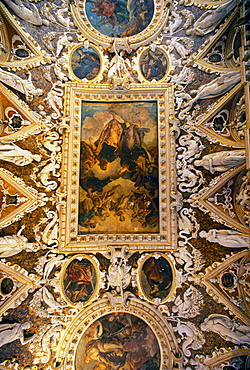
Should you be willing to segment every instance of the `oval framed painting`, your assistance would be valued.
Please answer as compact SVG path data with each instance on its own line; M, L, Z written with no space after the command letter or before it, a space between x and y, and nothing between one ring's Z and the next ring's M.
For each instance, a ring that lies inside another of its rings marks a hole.
M64 299L71 307L83 307L91 303L95 298L99 291L100 281L99 264L97 260L88 256L84 255L78 255L69 259L63 268L61 278L61 292Z
M175 289L175 271L172 263L169 257L161 253L156 253L152 254L148 254L143 256L139 259L138 278L138 285L140 292L146 300L152 303L158 302L163 303L167 301L172 295Z
M102 70L102 61L101 54L98 48L91 44L87 49L83 44L76 44L72 49L69 55L69 70L73 77L80 82L84 81L85 82L94 81L98 79L101 74Z
M148 41L155 39L165 25L169 12L170 2L167 7L163 1L159 0L96 0L80 0L70 4L74 22L88 39L96 44L108 47L112 45L115 39L123 40L124 45L137 46Z
M164 81L168 75L170 70L170 59L168 54L163 47L157 47L152 50L150 47L148 47L141 51L138 57L139 63L139 72L141 77L143 81L150 82L155 81L160 82Z

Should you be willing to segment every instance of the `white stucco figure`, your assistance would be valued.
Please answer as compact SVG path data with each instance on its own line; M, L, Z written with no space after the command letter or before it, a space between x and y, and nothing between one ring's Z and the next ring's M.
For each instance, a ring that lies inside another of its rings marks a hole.
M245 163L246 160L245 155L245 150L234 150L232 151L225 151L213 153L206 155L200 160L198 160L194 161L194 165L197 166L202 166L213 174L217 171L219 172L223 172L229 170L229 169L237 167Z
M111 285L111 287L117 287L119 291L126 288L129 285L131 278L129 271L130 271L131 267L126 264L126 260L121 258L119 262L116 257L110 260L111 263L108 269L108 289Z
M207 232L206 231L202 231L201 230L200 235L202 238L206 238L209 242L219 243L221 245L225 247L234 248L250 248L250 235L244 234L241 233L233 230L228 230L224 229L220 230L214 229L212 229Z
M66 259L62 259L65 257L62 255L49 255L50 258L46 264L44 268L43 276L45 280L46 279L47 279L52 271L54 267L55 266L64 262L68 260Z
M65 15L67 15L68 11L68 7L61 8L61 6L57 11L56 17L59 22L68 29L71 27L74 27L74 23L70 21L70 17L66 16L66 18Z
M1 347L16 340L20 340L21 344L24 345L30 342L34 337L34 335L30 337L27 339L24 338L24 330L29 329L30 327L30 321L21 324L17 323L11 324L1 324L0 327L0 347Z
M112 82L115 88L119 85L123 85L121 86L125 88L128 81L132 82L134 81L129 71L131 67L130 62L128 58L124 59L123 56L123 52L120 53L120 55L116 52L115 56L112 58L109 66L108 77L109 81L113 81Z
M169 51L172 51L173 49L178 53L181 58L186 58L187 53L188 53L186 48L179 42L176 40L179 40L179 38L173 38L172 36L171 40L167 40L166 43L166 44L168 47Z
M8 235L1 237L0 238L0 258L3 258L12 256L17 254L24 250L28 251L29 252L33 251L37 251L37 247L34 246L34 243L29 243L27 238L25 236L21 235L23 228L21 228L16 235Z
M28 7L24 5L24 1L20 0L4 0L4 3L8 5L9 7L17 16L26 21L37 26L45 25L47 26L49 25L49 21L41 18L39 14L39 11L37 7L33 4L29 3L29 7Z
M191 267L193 264L194 257L189 253L186 247L187 246L183 246L179 248L178 251L173 252L173 254L176 259L177 263L178 263L183 266L183 269L187 272L191 272L193 271L193 267Z
M182 18L179 13L178 13L173 10L171 12L171 21L168 22L168 26L166 27L165 32L169 33L169 35L173 35L175 31L179 28L182 22Z
M25 150L21 148L14 144L5 144L0 142L0 160L2 160L7 161L19 166L24 166L29 164L34 160L39 162L41 159L40 155L34 154L27 150Z
M196 350L197 349L202 348L202 346L205 342L203 335L196 327L193 323L189 322L184 323L179 320L181 319L177 319L177 326L173 328L174 331L179 333L180 336L183 341L182 346L182 350L184 354L187 358L191 356L191 352L189 348Z
M52 293L44 286L43 285L42 292L43 300L49 307L49 311L50 309L54 310L61 309L66 306L67 306L65 302L58 302L54 297Z
M53 119L57 119L61 116L61 112L63 108L63 104L62 97L64 93L63 90L61 81L58 81L54 83L50 91L48 92L47 97L43 100L46 101L47 101L49 105L55 112L53 112L51 116L52 116Z
M193 33L199 36L203 36L213 31L219 24L235 6L236 6L237 2L236 0L231 0L219 6L217 9L213 10L209 10L201 15L198 19L194 24L194 28L186 31L186 34L189 35Z
M61 36L60 36L57 42L57 44L56 57L58 58L63 48L66 47L70 46L70 44L73 40L72 36L68 33L66 32Z
M206 148L202 145L202 144L199 138L192 136L194 135L189 134L187 135L180 136L179 143L182 146L177 149L180 154L178 154L177 158L182 160L183 161L191 162L200 155L201 151Z
M39 88L36 88L33 84L31 78L32 77L30 72L27 72L28 77L29 78L25 80L18 76L17 74L13 73L3 70L0 67L0 81L20 92L25 95L27 100L32 100L34 96L39 96L43 94L43 90Z
M201 325L201 329L204 331L211 331L216 333L221 336L225 340L230 341L236 344L243 344L245 343L250 344L250 327L239 323L235 320L233 320L228 317L224 315L218 314L210 314L204 321Z
M195 103L196 101L206 99L211 99L219 96L226 93L227 92L241 80L241 76L239 71L234 71L232 72L228 72L222 75L209 83L206 84L201 86L198 90L194 90L189 93L193 94L191 95L196 94L196 95L193 99L185 104L189 106Z
M183 299L180 298L180 296L177 296L174 302L174 304L172 308L172 311L181 317L188 318L194 317L199 314L200 310L201 312L201 307L203 303L202 295L194 286L190 285L190 287L184 292Z

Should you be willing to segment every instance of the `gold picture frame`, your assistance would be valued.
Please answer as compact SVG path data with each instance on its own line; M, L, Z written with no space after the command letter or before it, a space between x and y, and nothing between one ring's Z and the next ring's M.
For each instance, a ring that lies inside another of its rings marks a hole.
M136 67L138 71L138 77L141 82L146 83L151 83L155 81L158 83L164 83L169 75L172 68L171 63L171 59L166 47L157 45L153 50L151 46L143 47L139 48L137 52L137 60Z
M90 335L99 331L99 335L101 335L103 325L112 317L116 320L111 325L119 324L120 318L124 319L132 319L135 324L139 323L144 329L148 328L151 333L151 339L154 335L154 344L158 343L159 349L159 370L167 369L171 370L175 368L180 370L180 365L183 358L182 352L178 346L172 327L167 321L163 319L158 310L136 298L131 297L125 310L122 304L116 304L115 308L110 307L109 300L105 298L98 301L80 311L75 317L60 340L54 362L58 364L62 370L71 369L79 370L91 368L91 359L87 359L91 351L86 351L86 345L82 342L90 342ZM107 335L104 341L114 347L113 342L115 335ZM102 342L101 338L96 340L91 340L93 344L98 341ZM100 357L100 363L103 363Z
M163 304L168 301L172 299L175 293L178 282L178 278L177 276L173 257L164 253L159 253L155 252L157 253L143 254L138 261L138 266L137 283L141 296L148 302L152 304ZM157 280L154 276L154 273L158 272L160 279Z
M60 285L61 294L70 307L82 308L88 305L94 301L99 294L100 284L100 275L99 262L96 257L93 256L91 257L87 255L79 254L72 257L65 263L61 272ZM84 275L84 280L79 280L79 276L83 277Z
M170 84L154 86L148 91L148 85L131 84L131 89L127 91L110 91L107 85L88 86L70 83L66 87L66 106L64 122L68 123L64 132L64 148L62 166L62 185L59 193L66 196L66 202L60 202L59 250L63 252L104 251L108 245L128 245L131 250L162 250L175 249L177 227L175 207L171 207L171 196L176 190L174 135L170 135L170 121L173 116L173 88ZM123 154L128 152L128 135L133 131L132 145L130 136L130 154ZM141 140L145 133L141 147L137 142ZM170 210L171 217L166 217ZM104 156L106 163L103 167ZM108 149L108 155L104 153Z
M92 84L102 78L104 67L105 62L100 49L93 44L89 44L87 48L84 45L84 43L81 43L74 45L69 54L69 71L73 78L80 82L84 82L82 81L88 82Z

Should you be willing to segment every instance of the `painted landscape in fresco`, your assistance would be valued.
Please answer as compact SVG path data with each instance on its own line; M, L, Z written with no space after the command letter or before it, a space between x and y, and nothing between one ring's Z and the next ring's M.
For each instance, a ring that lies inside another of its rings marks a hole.
M86 13L89 20L93 27L101 33L107 36L114 37L126 37L135 35L144 30L150 23L153 17L154 11L154 0L146 0L142 1L138 0L120 0L116 1L112 0L86 0Z
M93 323L85 332L80 341L77 349L75 362L76 366L76 370L108 370L117 369L140 370L159 370L160 366L160 352L158 343L154 334L147 324L139 318L133 315L119 312L104 316Z
M164 299L168 296L171 288L173 279L172 270L170 265L166 258L162 257L157 258L150 257L143 264L141 273L140 277L141 281L141 285L144 293L148 299L153 299L157 298Z
M139 101L119 103L82 102L82 132L80 162L79 197L79 234L94 233L152 233L159 232L159 207L158 184L158 154L157 131L157 105L156 101L150 102Z
M77 78L82 79L86 78L87 80L91 80L95 78L98 74L100 70L100 60L99 56L96 51L92 48L85 49L83 46L79 46L72 54L71 59L71 67L73 72Z
M166 56L164 52L159 49L157 49L154 51L147 49L142 55L140 59L140 65L141 71L144 77L149 81L155 80L158 81L164 78L165 75L167 70L168 64Z
M96 272L93 265L89 259L83 258L80 260L76 257L67 267L63 279L64 293L68 299L72 304L79 302L87 302L93 294L95 288L96 282Z

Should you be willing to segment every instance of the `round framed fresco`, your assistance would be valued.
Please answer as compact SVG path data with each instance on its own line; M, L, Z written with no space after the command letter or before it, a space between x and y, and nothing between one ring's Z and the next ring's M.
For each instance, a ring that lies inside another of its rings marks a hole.
M75 370L90 370L97 369L101 370L114 369L130 369L159 370L161 357L159 345L156 336L148 324L138 317L129 313L121 312L114 312L99 318L89 326L80 339L76 352L75 363Z
M99 282L100 280L98 264L94 259L84 255L79 255L71 258L65 265L62 271L61 284L61 290L64 300L72 307L83 307L92 302L95 298L98 293L99 289Z
M169 258L162 254L156 253L158 254L153 254L142 256L139 261L138 278L138 286L141 293L148 302L154 303L156 300L162 303L166 302L172 294L175 288L175 276L173 267L172 263Z
M110 46L114 41L114 39L126 39L130 46L142 44L147 40L148 42L156 38L160 31L165 25L169 13L168 9L171 3L167 4L160 0L98 0L80 0L70 4L73 18L76 24L89 40L105 47Z
M164 81L169 73L170 69L170 59L168 54L162 47L157 47L153 50L149 47L148 47L142 51L138 57L139 61L139 69L142 79L150 82L154 80L158 82Z
M86 82L96 80L100 76L102 65L100 54L99 50L94 46L92 45L87 48L85 48L83 44L79 44L74 46L71 51L69 58L69 69L72 75L79 81L85 80Z
M109 298L100 298L87 307L79 311L72 321L58 344L57 353L55 360L57 367L63 370L71 369L74 370L112 370L110 369L162 370L166 369L171 370L180 368L178 364L182 361L182 354L179 347L171 325L162 316L159 311L151 307L146 303L134 297L130 297L129 302L126 306L117 302L116 307L111 307Z

